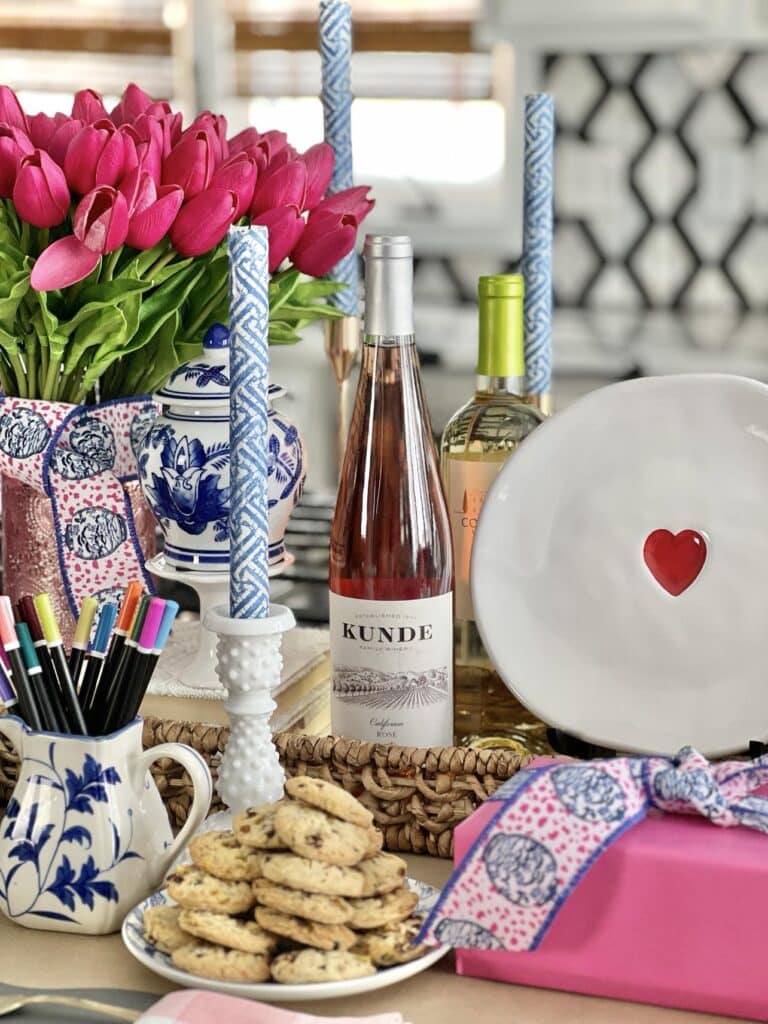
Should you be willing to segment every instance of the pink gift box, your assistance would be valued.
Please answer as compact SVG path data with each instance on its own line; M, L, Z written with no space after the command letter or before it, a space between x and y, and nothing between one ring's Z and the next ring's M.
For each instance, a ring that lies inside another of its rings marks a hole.
M745 827L723 828L699 818L654 813L620 837L598 859L568 898L536 951L515 952L468 949L456 951L457 973L520 984L768 1021L768 943L764 932L768 897L768 837ZM455 863L459 862L500 805L489 800L455 829Z

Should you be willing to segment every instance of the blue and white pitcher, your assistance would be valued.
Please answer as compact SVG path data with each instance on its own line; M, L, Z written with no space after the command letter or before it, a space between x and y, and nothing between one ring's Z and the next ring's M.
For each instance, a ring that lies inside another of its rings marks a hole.
M21 760L17 783L0 824L0 911L17 923L32 928L101 935L118 929L129 910L159 887L178 854L207 815L212 795L211 775L203 758L191 748L179 743L167 743L142 751L142 723L139 719L108 737L91 738L32 731L17 717L1 716L0 733L10 740ZM192 805L185 826L174 840L161 797L148 769L153 761L167 757L179 762L186 768L195 789Z

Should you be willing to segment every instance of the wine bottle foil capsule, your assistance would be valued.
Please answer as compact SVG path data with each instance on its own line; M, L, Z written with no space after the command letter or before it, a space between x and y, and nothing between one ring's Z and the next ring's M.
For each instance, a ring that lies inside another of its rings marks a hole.
M364 336L395 339L413 335L413 249L409 236L368 235L365 239L363 253L365 264L365 295Z

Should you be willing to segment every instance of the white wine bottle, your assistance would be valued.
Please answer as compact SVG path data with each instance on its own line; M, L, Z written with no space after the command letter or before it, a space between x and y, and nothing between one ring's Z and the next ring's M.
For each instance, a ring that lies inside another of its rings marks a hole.
M484 648L475 622L470 590L470 561L475 528L485 496L508 457L542 420L541 414L520 397L524 382L523 315L524 285L522 275L495 275L478 279L479 337L476 390L474 396L449 420L441 440L441 467L451 521L454 548L456 580L455 637L455 731L457 742L478 745L497 745L504 742L521 743L533 750L543 749L545 728L515 699L496 672Z
M419 372L412 313L413 252L408 237L368 236L365 241L365 306L362 362L332 528L329 577L330 635L332 683L332 727L335 734L377 742L424 746L451 744L453 728L453 569L450 527L437 456Z

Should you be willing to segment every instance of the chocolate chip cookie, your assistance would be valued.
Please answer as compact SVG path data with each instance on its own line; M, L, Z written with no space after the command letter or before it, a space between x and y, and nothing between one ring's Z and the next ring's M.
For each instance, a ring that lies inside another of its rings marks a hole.
M354 932L342 925L325 924L307 920L296 916L284 914L271 908L257 907L255 911L256 922L265 930L289 939L298 944L324 950L345 950L353 946L357 938Z
M397 890L380 896L348 900L353 911L347 922L352 929L375 929L396 923L408 917L414 910L418 902L418 895L407 887L403 887Z
M218 980L257 983L269 980L270 974L269 959L265 956L244 952L205 942L197 942L180 947L173 952L172 957L174 965L194 975Z
M165 904L149 907L143 911L143 934L147 941L163 953L170 954L175 949L189 942L189 935L181 929L179 922L180 911L178 907Z
M360 868L333 865L305 858L292 853L263 852L261 864L263 876L269 880L286 887L311 893L344 896L366 896L366 880ZM361 864L373 864L374 858ZM375 894L371 888L371 895Z
M351 951L368 957L379 967L388 967L414 960L428 952L431 947L423 944L414 946L413 940L421 929L424 920L420 917L415 916L385 928L362 933Z
M332 816L324 811L293 801L286 801L278 810L275 817L276 832L285 846L295 853L310 859L341 866L354 866L364 858L371 846L369 830Z
M273 953L279 943L274 935L269 934L254 921L234 917L221 913L197 910L180 910L178 921L180 926L188 935L185 942L190 943L189 935L215 944L249 953L264 955Z
M283 844L275 830L275 816L284 801L280 800L272 804L265 804L250 808L234 816L233 823L234 834L242 845L259 849L283 849Z
M167 879L167 890L170 897L184 909L197 910L205 910L217 913L236 914L249 911L256 902L249 882L223 880L211 875L192 865L185 864L177 868Z
M348 901L342 897L308 893L271 882L263 877L252 882L252 890L259 904L284 913L327 924L344 924L351 917L352 909Z
M370 959L344 951L322 951L314 949L304 949L287 952L278 956L272 961L271 968L272 978L277 982L285 984L295 984L343 980L368 976L376 973L376 969Z
M285 782L285 791L289 796L318 808L333 816L364 828L369 828L373 823L373 814L353 796L339 786L321 779L317 779L306 776L298 776Z
M241 844L232 831L210 831L194 836L191 840L188 847L193 863L202 870L220 879L234 881L250 881L260 876L259 855L250 848Z
M396 890L405 883L407 865L403 859L389 853L380 853L370 858L362 861L356 868L364 877L363 896L376 896Z

